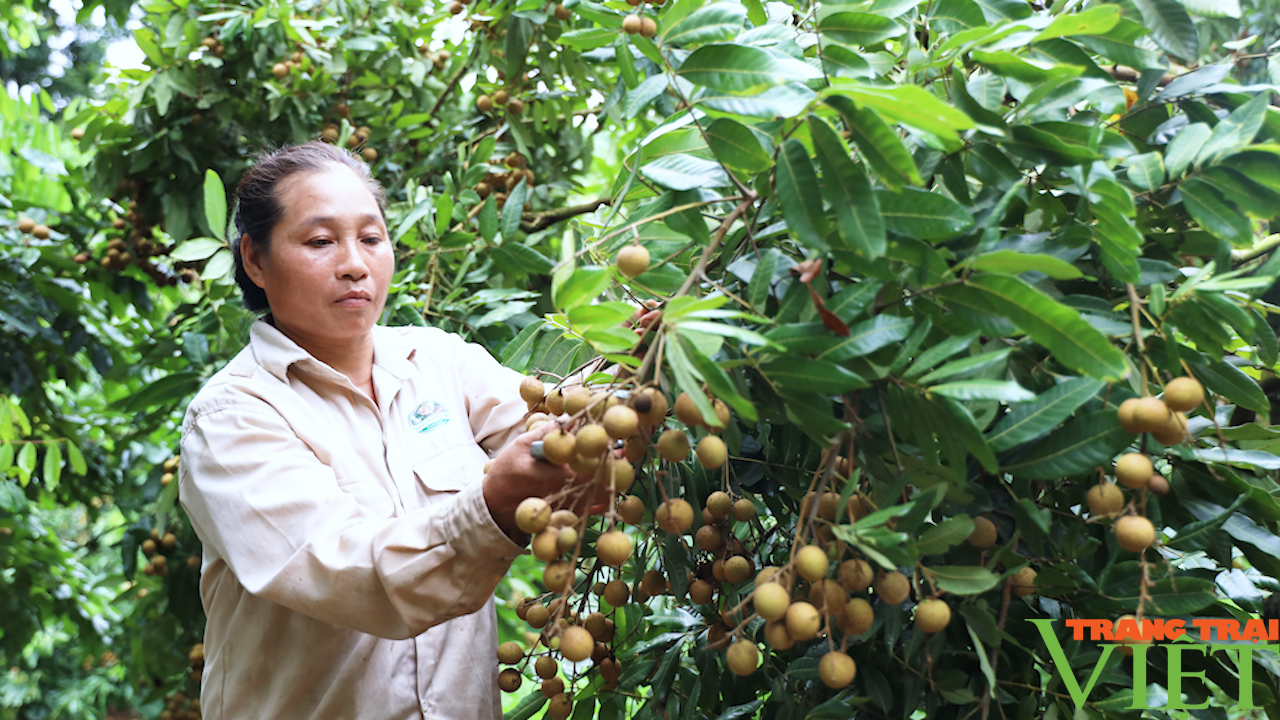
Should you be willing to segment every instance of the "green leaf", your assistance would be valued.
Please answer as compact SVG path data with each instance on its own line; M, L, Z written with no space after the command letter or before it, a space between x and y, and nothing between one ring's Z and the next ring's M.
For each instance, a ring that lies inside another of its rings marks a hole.
M957 132L975 127L973 120L925 89L914 85L903 85L890 87L865 85L852 81L839 81L840 85L826 92L830 94L839 93L849 98L860 107L871 107L882 117L891 122L902 123L933 135L948 146L958 146Z
M1127 164L1129 181L1137 188L1148 191L1156 190L1164 184L1166 176L1162 155L1156 151L1133 156L1129 159Z
M915 543L915 548L920 555L936 555L945 553L950 548L965 542L974 529L974 521L966 514L959 514L925 531Z
M975 270L1015 275L1027 272L1040 272L1051 278L1061 280L1082 278L1083 273L1073 265L1055 256L1035 253L1024 253L1012 250L998 250L980 255L970 262L970 267Z
M478 217L478 227L481 237L487 242L493 242L497 235L499 226L496 199L494 195L490 195L484 202Z
M909 184L920 185L922 181L917 166L898 135L875 111L858 107L848 98L840 96L826 97L826 103L837 110L844 117L854 142L860 153L875 175L887 187L896 191Z
M170 259L181 262L195 262L207 259L220 249L226 247L226 243L213 238L202 237L189 240L176 247L169 255Z
M1003 363L1011 352L1013 348L1005 348L999 350L983 353L953 361L929 373L918 381L920 385L929 385L943 379L957 375L978 372Z
M1175 578L1166 578L1157 582L1148 589L1146 601L1142 604L1145 611L1153 615L1187 615L1202 610L1218 601L1214 581L1187 575L1180 575ZM1131 583L1132 589L1128 595L1117 594L1112 597L1127 610L1135 610L1140 602L1137 584Z
M1232 504L1213 517L1192 522L1178 529L1176 536L1164 544L1168 547L1184 551L1207 549L1221 527L1248 499L1248 494L1240 494Z
M774 382L783 387L800 392L816 392L826 395L837 394L856 389L868 387L868 383L856 374L834 363L806 358L790 357L783 360L778 360L762 367L764 374Z
M1141 269L1138 259L1141 253L1142 237L1131 219L1123 216L1113 208L1102 204L1098 204L1093 207L1096 222L1092 228L1093 237L1103 251L1102 260L1107 269L1123 282L1140 283Z
M73 472L79 475L84 475L87 471L87 465L84 457L79 447L72 441L67 442L67 449L68 465Z
M1149 29L1154 40L1166 51L1184 60L1191 61L1198 57L1198 40L1195 27L1185 9L1175 0L1134 0L1134 4L1138 9L1143 19L1143 24Z
M822 59L824 67L828 74L838 77L855 78L875 77L875 71L865 59L855 51L835 44L823 48Z
M822 168L825 185L833 189L833 195L838 195L833 203L836 210L838 236L847 248L857 250L865 259L872 260L884 255L886 242L884 225L876 198L862 170L852 162L848 149L835 131L824 121L814 115L809 115L808 122L817 157Z
M905 188L899 193L882 190L876 192L881 216L888 230L903 236L929 241L949 240L973 225L973 218L965 208L955 201L940 194L912 188Z
M62 466L62 455L60 447L60 443L55 442L47 443L44 457L42 478L46 489L51 491L59 484Z
M827 16L818 22L818 32L833 41L847 45L858 46L872 45L903 34L906 30L903 26L888 18L875 14L859 12L841 12Z
M743 343L760 346L775 345L770 340L756 332L742 327L733 325L695 320L681 321L677 326L678 330L702 332L736 339Z
M783 145L779 154L776 173L776 188L788 229L795 238L811 248L821 251L827 250L826 236L830 230L822 206L822 199L817 179L805 146L795 138L789 138Z
M134 412L160 405L172 404L184 399L202 384L201 373L193 371L180 371L164 376L131 395L126 395L116 402L115 406L125 412Z
M504 714L504 720L530 720L546 705L548 698L545 697L539 689L534 691L523 697L516 706L511 709Z
M818 355L817 359L839 363L857 357L864 356L881 348L900 341L908 335L915 322L914 317L904 317L881 314L869 320L858 324L850 328L848 337L838 338L836 343Z
M711 393L728 404L745 420L753 423L758 420L758 414L753 404L739 394L737 389L720 365L701 352L696 345L683 336L678 337L684 353L704 379Z
M1248 102L1232 111L1228 116L1214 127L1211 135L1200 151L1195 162L1199 165L1209 164L1222 155L1239 149L1251 143L1261 128L1267 113L1270 97L1269 91L1257 94Z
M429 196L416 206L401 220L392 233L392 238L393 242L398 242L413 228L416 223L430 214L434 204L432 198Z
M1099 35L1104 34L1116 26L1121 17L1120 8L1114 5L1105 5L1091 8L1083 11L1059 15L1052 23L1035 37L1031 42L1040 42L1047 39L1079 35Z
M212 237L218 238L222 237L227 226L227 208L225 188L218 174L212 169L207 169L205 176L203 194L206 227Z
M689 46L698 44L731 41L742 28L747 14L746 10L739 2L719 2L700 8L662 32L663 45Z
M976 332L964 335L950 336L921 353L905 374L906 379L926 372L931 369L938 363L968 348L978 336Z
M1208 18L1218 18L1227 17L1239 19L1242 15L1239 0L1181 0L1182 4L1191 14Z
M613 282L614 274L612 267L597 267L587 266L575 270L555 292L555 305L559 310L567 311L583 303L590 302L602 293Z
M1169 179L1181 178L1184 173L1212 134L1210 127L1204 123L1192 123L1181 130L1169 143L1164 153L1165 163Z
M1035 395L1021 386L1015 381L1003 381L987 379L974 379L941 384L927 388L929 392L965 401L982 400L992 400L1010 403L1022 402L1034 399Z
M1192 177L1180 183L1179 188L1185 205L1193 219L1214 236L1226 241L1237 247L1246 248L1251 246L1253 242L1252 225L1244 213L1231 204L1209 183L1198 177Z
M529 195L529 189L525 179L521 179L509 195L501 212L501 221L500 228L504 242L514 244L513 240L520 229L519 226L522 212Z
M719 163L685 154L662 156L640 168L640 173L660 185L676 191L692 190L699 188L714 188L728 185L730 181Z
M1239 406L1265 414L1270 412L1270 404L1264 391L1254 380L1232 364L1219 360L1209 360L1205 365L1191 365L1193 372L1206 388L1225 397L1229 401Z
M1078 372L1105 380L1114 381L1124 377L1129 370L1124 356L1106 337L1083 319L1078 312L1061 304L1016 278L997 275L981 275L968 280L963 288L949 288L939 295L969 297L990 314L1009 319L1038 343L1051 351L1059 362Z
M926 568L923 571L933 578L939 589L957 595L978 595L995 587L1000 583L1000 578L990 570L977 566L935 566Z
M1104 381L1085 377L1073 377L1040 394L1035 400L1012 408L996 425L987 437L988 442L995 451L1003 451L1047 434L1065 420L1104 386Z
M753 131L736 121L726 118L720 118L711 123L706 130L706 141L716 158L730 168L752 174L764 171L772 167L773 163L770 153L762 146L760 140Z
M613 29L597 27L570 30L560 35L557 42L570 48L582 51L598 48L610 44L618 37L617 31Z
M740 95L753 95L777 85L823 77L820 70L802 61L779 57L759 48L737 45L705 45L688 56L677 71L677 75L695 84L715 90Z
M1115 455L1132 442L1132 436L1120 426L1114 410L1105 409L1079 416L1064 424L1062 428L1034 445L1011 463L1002 465L1001 471L1029 479L1047 479L1067 477L1086 472L1097 466L1110 464Z

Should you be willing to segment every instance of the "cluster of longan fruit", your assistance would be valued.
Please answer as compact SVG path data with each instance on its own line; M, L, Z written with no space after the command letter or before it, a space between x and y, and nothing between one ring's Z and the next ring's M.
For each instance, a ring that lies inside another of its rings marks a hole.
M1194 378L1183 376L1170 381L1165 387L1163 398L1147 397L1126 399L1118 408L1118 421L1124 429L1133 433L1149 433L1161 444L1171 446L1187 440L1187 418L1185 414L1205 402L1204 387ZM1117 458L1113 470L1117 484L1134 491L1147 490L1162 496L1170 491L1169 481L1157 472L1150 458L1140 452L1129 452ZM1118 544L1127 551L1141 553L1157 541L1157 532L1150 520L1140 515L1129 514L1118 517L1113 527ZM1100 517L1114 517L1123 511L1126 504L1123 492L1116 485L1104 481L1091 488L1086 495L1086 502L1092 515Z
M638 34L644 37L649 38L655 37L658 31L658 27L656 21L651 17L634 14L628 14L623 18L622 28L627 34L632 35Z
M36 221L28 217L21 217L17 226L20 232L31 235L38 239L49 239L52 230L46 225L36 223Z
M275 63L272 67L272 73L275 78L282 80L290 76L294 69L302 67L305 57L304 51L299 50L292 53L288 58L283 61Z
M185 694L178 692L166 698L165 709L158 715L159 720L198 720L202 717L201 708L201 702L199 698L187 698Z
M498 210L503 208L509 193L523 180L528 188L532 188L537 180L536 173L528 167L528 160L518 152L513 150L499 161L490 163L490 172L472 188L482 199L494 195ZM524 207L526 211L532 208L531 203L526 202ZM495 95L506 93L500 89ZM503 170L504 165L508 170Z
M368 163L372 163L378 159L377 149L366 145L372 132L370 127L366 125L357 126L348 137L346 144L348 149L355 150L364 147L360 151L361 157ZM340 136L340 127L338 123L333 121L328 121L323 126L320 139L325 142L336 145ZM346 103L341 103L338 108L337 113L345 116L344 111L349 114Z
M507 112L514 116L520 116L526 108L526 102L518 97L512 97L509 91L503 87L490 94L482 94L476 98L476 109L482 113L492 112L495 107L506 107Z
M212 36L208 36L202 39L201 44L207 51L211 51L218 57L222 57L225 53L225 47L220 40Z

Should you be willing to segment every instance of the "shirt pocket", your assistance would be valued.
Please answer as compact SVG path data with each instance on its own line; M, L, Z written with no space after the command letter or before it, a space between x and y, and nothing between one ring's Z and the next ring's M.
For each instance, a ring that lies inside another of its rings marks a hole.
M395 516L395 503L386 489L381 483L357 478L337 479L337 484L342 491L352 496L356 503L363 508L367 509L379 518L389 518Z
M455 447L438 454L425 461L412 466L417 480L429 496L435 494L457 492L476 482L481 481L483 464L477 464L477 447ZM482 456L484 451L478 451Z

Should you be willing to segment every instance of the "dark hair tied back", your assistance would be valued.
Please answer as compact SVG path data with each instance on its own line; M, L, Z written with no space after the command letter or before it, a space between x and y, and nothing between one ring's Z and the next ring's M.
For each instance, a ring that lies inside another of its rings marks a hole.
M334 165L347 167L365 182L385 217L385 196L382 187L372 178L367 163L351 153L324 142L313 141L303 144L283 147L260 156L242 177L236 189L235 236L231 242L235 266L235 278L242 291L244 306L252 312L269 310L266 293L246 275L240 246L243 235L249 235L263 254L269 252L272 232L285 213L279 201L280 184L295 174L323 171Z

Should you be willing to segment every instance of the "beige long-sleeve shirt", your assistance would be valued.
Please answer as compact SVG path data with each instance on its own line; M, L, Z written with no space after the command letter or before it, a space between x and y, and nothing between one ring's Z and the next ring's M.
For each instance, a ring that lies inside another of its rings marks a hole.
M200 592L207 617L201 710L207 720L372 720L500 718L496 657L497 632L492 593L514 558L523 551L497 527L483 499L480 484L486 459L523 429L524 404L517 393L521 375L498 364L484 349L438 329L375 327L373 376L377 406L341 374L310 355L268 323L259 321L251 329L251 343L201 389L187 410L182 433L180 498L204 547Z

